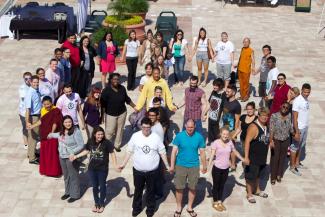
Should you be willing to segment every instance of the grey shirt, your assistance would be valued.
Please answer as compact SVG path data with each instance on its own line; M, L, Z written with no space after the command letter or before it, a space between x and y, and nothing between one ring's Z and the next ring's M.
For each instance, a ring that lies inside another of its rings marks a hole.
M260 82L266 82L267 80L269 70L270 70L267 64L267 59L266 57L262 57L261 61L260 70Z
M81 131L77 128L75 128L73 134L71 135L60 135L60 133L50 133L48 137L51 138L57 138L59 143L58 149L60 158L64 159L65 158L69 158L70 155L73 155L78 153L83 149L85 145L82 135Z
M90 68L90 58L89 53L85 53L85 57L84 68L85 70L89 70Z
M290 133L293 133L293 129L291 113L287 115L287 117L283 119L281 114L279 113L281 112L273 113L270 119L270 131L272 135L273 133L273 138L277 140L284 141L290 137Z

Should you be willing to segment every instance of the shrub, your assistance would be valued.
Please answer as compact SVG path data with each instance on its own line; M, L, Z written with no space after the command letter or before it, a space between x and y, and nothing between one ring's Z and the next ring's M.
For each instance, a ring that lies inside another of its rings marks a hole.
M126 16L125 15L126 19L118 19L120 18L116 15L110 15L105 18L105 22L112 25L117 25L121 26L132 25L141 24L143 21L142 17L138 16Z
M91 41L93 44L97 43L97 44L102 40L106 33L107 32L112 32L114 41L120 46L122 46L127 38L128 38L128 34L125 31L125 29L119 26L115 26L117 27L111 27L107 28L103 27L99 29L91 35Z

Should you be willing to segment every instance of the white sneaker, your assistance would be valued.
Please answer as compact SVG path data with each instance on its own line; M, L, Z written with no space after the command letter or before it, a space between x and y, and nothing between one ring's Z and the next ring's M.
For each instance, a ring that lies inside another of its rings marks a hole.
M271 3L271 5L276 5L278 2L278 0L272 0Z

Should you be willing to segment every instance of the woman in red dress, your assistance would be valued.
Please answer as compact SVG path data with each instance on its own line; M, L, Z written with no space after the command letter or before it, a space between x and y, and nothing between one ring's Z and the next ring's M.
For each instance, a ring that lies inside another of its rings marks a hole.
M97 63L100 65L100 70L102 74L101 80L102 82L102 89L104 89L106 85L107 81L106 76L107 78L107 73L112 73L116 70L115 59L116 56L119 55L119 52L117 44L113 41L113 36L111 32L107 32L109 33L106 33L103 39L99 44L98 48L98 52L97 52L101 60Z
M39 170L40 174L48 176L57 177L62 175L62 173L59 161L58 144L58 140L53 138L49 139L47 138L49 133L59 132L61 127L62 117L61 111L53 105L51 97L45 96L42 101L43 106L41 110L41 119L33 125L32 124L31 128L38 126L40 126L40 136L41 142L40 153Z

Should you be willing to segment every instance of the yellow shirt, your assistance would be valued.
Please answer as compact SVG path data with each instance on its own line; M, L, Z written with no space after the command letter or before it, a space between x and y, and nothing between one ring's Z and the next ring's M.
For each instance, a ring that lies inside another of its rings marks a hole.
M156 86L160 86L162 89L162 97L170 111L177 107L175 107L172 102L172 95L167 83L163 78L161 78L157 81L156 81L152 78L150 78L144 85L140 95L137 102L136 107L137 110L141 110L146 103L147 109L148 111L149 107L149 104L151 100L154 96L154 90Z

